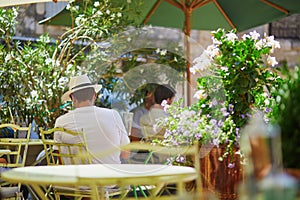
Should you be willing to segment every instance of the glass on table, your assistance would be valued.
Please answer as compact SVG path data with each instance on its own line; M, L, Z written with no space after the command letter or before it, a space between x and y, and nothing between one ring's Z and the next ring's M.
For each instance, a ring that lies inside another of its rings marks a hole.
M133 112L122 112L121 115L123 122L123 123L128 134L129 137L131 135L131 131L133 118Z

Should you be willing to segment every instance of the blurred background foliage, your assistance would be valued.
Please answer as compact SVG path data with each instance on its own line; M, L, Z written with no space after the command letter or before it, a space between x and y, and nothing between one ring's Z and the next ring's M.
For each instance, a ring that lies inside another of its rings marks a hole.
M287 63L283 63L283 64L280 70L282 78L279 90L275 91L277 96L277 106L273 108L273 116L272 123L275 123L279 125L281 129L282 149L283 160L283 164L285 168L300 168L300 163L298 159L300 155L300 139L299 141L300 133L300 105L299 101L300 97L300 70L298 66L292 68L288 67Z
M68 80L72 76L84 73L88 74L93 82L98 82L103 85L102 96L96 100L96 105L106 107L112 107L112 93L114 93L116 85L123 81L122 76L127 72L135 67L148 62L157 63L170 66L181 73L185 68L185 60L173 53L168 52L160 53L155 49L136 49L132 52L125 52L112 60L108 60L107 53L112 50L112 45L102 41L107 41L126 29L131 23L130 16L135 12L138 14L139 9L133 11L129 11L125 3L112 7L109 0L106 0L97 2L93 1L84 1L84 4L71 3L69 7L72 14L73 25L69 28L57 39L50 38L46 32L37 39L33 41L20 41L14 38L14 28L17 22L18 8L0 8L0 36L1 40L0 49L0 83L1 106L0 113L1 123L13 122L18 124L27 125L34 119L38 126L45 128L53 127L56 118L73 107L70 103L61 102L60 97L67 89ZM144 97L144 87L139 87L137 91L129 92L130 104L139 105Z

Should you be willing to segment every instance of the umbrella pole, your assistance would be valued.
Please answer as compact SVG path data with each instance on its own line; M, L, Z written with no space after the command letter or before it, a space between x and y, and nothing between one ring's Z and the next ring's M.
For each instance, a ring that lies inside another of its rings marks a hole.
M184 11L185 15L185 23L183 31L185 35L184 40L184 41L186 48L186 56L187 62L186 69L187 87L187 105L191 105L191 96L190 98L191 92L191 85L190 68L191 64L190 63L190 41L189 41L191 29L190 25L191 21L190 22L192 12L190 9L186 8Z

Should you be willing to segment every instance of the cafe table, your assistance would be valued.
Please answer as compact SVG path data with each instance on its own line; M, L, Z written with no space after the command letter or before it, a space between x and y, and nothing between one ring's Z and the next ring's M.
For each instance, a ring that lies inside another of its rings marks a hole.
M32 187L36 192L40 199L48 199L45 195L43 188L45 188L50 185L57 186L76 187L74 188L87 187L92 189L93 193L92 199L105 199L105 194L99 194L98 189L110 185L116 185L121 188L128 188L129 185L151 185L158 186L155 188L160 188L164 185L173 183L177 185L177 195L184 195L185 191L185 187L184 183L190 181L195 180L197 176L196 170L192 167L163 165L155 164L151 165L137 164L90 164L88 165L71 165L49 166L33 166L16 168L1 174L1 178L12 183L21 183ZM103 191L99 193L105 193Z

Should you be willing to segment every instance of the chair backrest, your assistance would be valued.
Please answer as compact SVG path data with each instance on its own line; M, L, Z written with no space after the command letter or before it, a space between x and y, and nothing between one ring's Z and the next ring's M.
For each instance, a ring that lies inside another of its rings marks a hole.
M191 156L193 163L193 165L197 172L197 180L196 178L197 191L200 194L202 186L201 174L200 167L200 148L198 143L193 144L195 145L179 146L165 146L158 144L146 142L133 142L129 144L124 146L119 147L124 151L139 152L139 151L143 153L146 152L148 155L145 157L144 164L151 164L151 160L153 155L161 154L166 156L166 158L172 158L180 156ZM130 159L129 162L131 162Z
M2 162L0 163L0 167L11 167L9 168L18 167L23 167L25 166L28 150L28 148L30 137L31 124L30 123L28 127L20 127L19 125L11 124L0 124L0 129L9 128L13 130L14 131L14 135L18 135L18 137L10 138L0 138L0 157L7 162ZM19 138L21 133L25 133L26 134L24 138Z
M44 148L45 158L46 156L47 165L61 165L72 164L70 165L79 164L91 164L91 158L90 158L88 149L86 145L85 138L85 136L83 132L77 132L65 129L66 128L64 128L58 127L47 130L40 129L40 132ZM78 142L76 143L58 143L53 139L54 133L54 132L58 132L56 131L67 133L65 134L70 134L76 137L78 137ZM87 155L85 156L87 157L82 157L83 154Z

